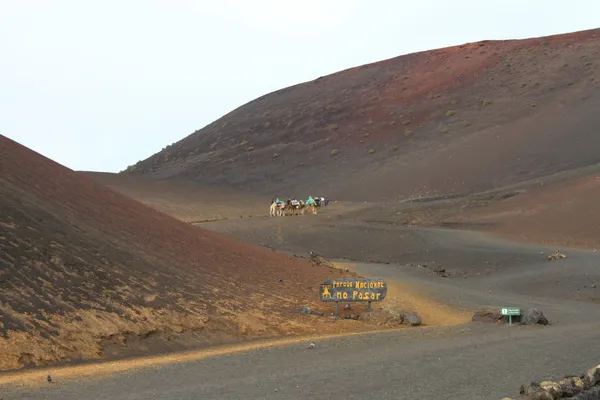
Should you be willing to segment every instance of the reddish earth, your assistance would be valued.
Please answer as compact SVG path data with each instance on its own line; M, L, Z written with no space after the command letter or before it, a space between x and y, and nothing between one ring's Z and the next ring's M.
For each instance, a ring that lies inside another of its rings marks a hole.
M600 249L600 180L600 172L591 175L572 180L540 185L523 193L469 213L457 221L464 224L478 224L487 230L528 241L554 245L567 249L574 247Z
M0 287L0 369L4 370L44 364L173 350L189 346L198 347L252 338L305 333L368 329L344 320L338 324L321 323L312 316L300 315L295 307L309 305L318 307L318 283L332 275L340 275L341 271L233 240L220 234L200 229L157 211L62 166L3 136L0 140Z
M265 95L238 108L189 136L129 168L127 174L162 179L173 179L245 190L269 198L273 195L305 197L314 194L350 201L376 201L402 199L409 197L478 192L600 162L600 136L596 134L600 121L600 29L525 40L485 41L407 55L343 71Z

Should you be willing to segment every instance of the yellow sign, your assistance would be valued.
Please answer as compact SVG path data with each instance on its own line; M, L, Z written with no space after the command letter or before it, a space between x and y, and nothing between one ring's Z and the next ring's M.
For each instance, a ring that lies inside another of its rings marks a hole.
M378 302L383 300L387 292L387 286L385 281L380 279L367 279L345 278L336 278L325 281L320 287L320 299L324 302Z

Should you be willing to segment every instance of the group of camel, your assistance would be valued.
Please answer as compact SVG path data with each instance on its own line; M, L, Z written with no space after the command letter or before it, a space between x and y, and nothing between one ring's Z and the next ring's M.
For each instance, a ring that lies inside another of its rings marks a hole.
M301 200L299 200L297 205L291 204L293 203L288 204L284 202L277 204L274 200L270 206L270 211L269 215L272 216L301 215L305 215L304 214L307 210L313 214L317 214L318 206L314 203L310 205L306 204Z

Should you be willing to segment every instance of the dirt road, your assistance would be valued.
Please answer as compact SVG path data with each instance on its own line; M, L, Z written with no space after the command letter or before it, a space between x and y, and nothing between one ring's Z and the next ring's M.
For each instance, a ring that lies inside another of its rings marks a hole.
M460 399L496 399L516 394L520 384L530 380L558 378L581 371L598 363L600 322L600 308L596 302L568 295L570 291L587 286L600 277L599 258L595 253L570 251L568 259L550 262L539 254L547 249L511 244L478 234L478 241L465 235L453 235L453 250L468 262L469 254L504 251L519 255L538 255L539 261L520 264L492 273L466 278L443 278L411 265L358 264L354 266L360 273L387 278L420 290L421 295L463 310L506 306L539 307L553 325L531 327L473 323L446 327L419 328L316 341L316 349L307 349L309 341L212 357L206 359L134 371L100 379L65 381L33 388L5 388L0 391L0 398L9 399L208 399L301 399L305 398L352 399L376 398L383 399L441 398ZM435 243L447 243L440 232ZM435 252L437 246L428 244L428 249Z

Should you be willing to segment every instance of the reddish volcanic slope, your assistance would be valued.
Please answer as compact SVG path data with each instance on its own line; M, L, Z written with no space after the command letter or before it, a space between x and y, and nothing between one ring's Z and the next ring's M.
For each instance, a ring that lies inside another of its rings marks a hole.
M329 269L315 266L305 260L286 256L195 227L154 210L36 153L5 137L0 135L0 338L0 370L69 360L94 358L134 351L138 343L142 352L159 349L172 349L185 344L211 344L246 337L274 335L290 331L298 333L308 330L308 323L296 315L295 306L314 303L318 296L318 283L329 276Z
M178 142L129 168L127 173L162 179L178 178L205 184L228 186L267 195L293 196L326 195L345 200L377 200L480 191L565 170L594 164L600 161L600 136L596 133L600 122L600 29L524 40L481 42L411 54L343 71L265 95L242 106Z

